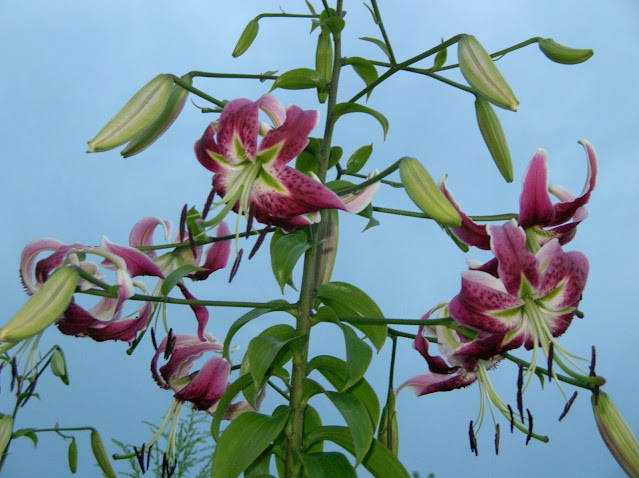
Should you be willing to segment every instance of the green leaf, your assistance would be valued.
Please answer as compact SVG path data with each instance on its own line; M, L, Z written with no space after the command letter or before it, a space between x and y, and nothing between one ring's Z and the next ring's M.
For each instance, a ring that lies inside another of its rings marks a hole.
M390 53L388 49L386 44L381 40L375 38L369 37L360 37L360 41L361 40L367 41L373 43L378 46L387 57L390 61L391 60Z
M362 232L366 231L366 230L377 226L381 224L377 219L373 217L373 205L369 204L366 208L358 213L358 215L363 217L369 219L367 225Z
M379 76L377 71L375 67L369 60L359 57L350 57L346 59L346 64L351 65L358 76L365 82L366 86L368 86L377 80ZM368 100L372 92L372 90L367 93L366 99Z
M229 360L229 350L231 341L233 337L241 327L252 320L265 314L271 312L278 310L281 310L282 306L287 306L289 302L280 299L268 303L274 306L271 308L255 308L243 315L234 322L229 329L224 341L223 357Z
M348 392L336 393L338 392L326 392L326 395L331 401L341 414L347 424L351 434L355 453L356 464L360 463L367 452L373 439L374 431L370 417L366 408L362 402Z
M435 57L433 66L430 71L436 71L442 68L444 65L447 59L447 49L445 48L437 52ZM442 41L443 43L443 38Z
M211 425L211 434L215 441L219 441L219 431L222 419L228 407L232 401L241 391L250 386L253 382L250 374L245 374L236 379L226 390L220 399L216 408Z
M373 149L373 145L369 144L361 147L355 151L347 161L347 169L346 173L350 174L354 174L360 171L365 165L372 153Z
M161 287L161 294L165 296L169 294L169 293L177 284L181 280L187 275L193 272L198 271L206 270L207 269L196 266L192 264L186 264L179 267L168 275L164 280Z
M321 355L313 358L309 363L309 371L316 370L322 374L331 384L337 390L342 390L345 382L347 364L342 360L335 357L325 355ZM348 391L364 404L367 409L374 428L377 428L380 412L380 406L377 395L373 389L363 377L353 386Z
M335 146L331 148L329 155L328 169L330 169L336 165L339 161L341 158L343 154L343 149L339 146Z
M389 449L374 439L368 453L362 462L363 466L376 478L411 478L407 471L398 459ZM327 440L332 441L352 454L354 453L354 447L351 435L347 427L336 426L326 426L316 429L308 434L304 438L304 446L308 448L317 442Z
M333 478L337 477L344 478L357 478L356 473L349 461L342 453L336 452L328 452L324 453L300 454L305 473L306 478Z
M274 447L270 446L250 465L249 465L244 473L244 478L257 478L269 476L270 465L271 457L273 453L272 448Z
M341 317L351 317L384 318L383 313L372 299L364 292L360 289L350 284L342 282L329 282L321 286L317 292L317 296L321 303L330 307ZM354 324L354 327L365 333L379 352L384 345L387 335L387 328L386 324L370 325Z
M295 329L288 325L282 324L270 328L250 341L247 351L248 360L250 365L249 370L255 384L255 388L258 389L267 370L271 365L280 351L294 340L301 337L295 335Z
M384 131L384 138L385 140L389 127L389 123L386 117L377 111L363 105L356 103L340 103L335 106L334 111L333 121L336 122L338 118L345 114L353 113L356 112L369 114L378 120Z
M321 427L322 423L321 418L318 412L311 406L307 405L304 412L304 425L303 429L305 435L317 428ZM308 453L323 452L323 442L318 442L310 447L306 452Z
M332 16L320 23L325 26L330 30L333 35L339 34L343 29L345 25L345 22L343 18L336 16Z
M25 428L14 431L11 438L14 439L24 436L30 439L33 443L34 447L37 447L38 442L38 438L34 428Z
M271 264L274 275L283 293L286 283L295 289L292 280L292 272L301 256L314 245L308 242L306 231L298 229L286 235L282 232L273 234L270 247L271 257Z
M278 88L294 90L301 89L308 89L327 86L327 81L321 73L313 69L305 68L298 68L282 73L274 82L270 90L272 91Z
M235 478L250 466L284 429L292 409L288 409L283 413L272 417L254 412L247 412L241 415L230 424L218 441L213 460L213 465L210 478Z
M310 13L313 15L317 15L317 14L314 8L310 2L308 1L310 0L305 0L306 4L309 9Z

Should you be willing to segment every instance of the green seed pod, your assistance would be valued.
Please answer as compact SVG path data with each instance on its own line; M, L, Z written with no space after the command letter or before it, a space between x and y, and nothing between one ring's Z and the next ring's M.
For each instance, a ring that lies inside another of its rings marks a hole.
M11 439L13 432L13 417L10 415L4 415L0 421L0 457L3 455Z
M66 363L65 357L63 352L61 348L56 348L52 355L51 362L51 370L53 374L61 379L65 385L69 385L69 380Z
M325 77L326 82L330 82L332 73L333 53L330 34L327 29L322 28L322 29L318 37L318 42L316 52L316 70ZM323 103L326 101L328 94L327 88L323 87L317 89L319 103Z
M255 18L249 22L242 33L234 50L232 56L236 58L240 56L247 51L255 39L259 31L259 25L258 18Z
M593 56L594 52L590 49L574 49L562 45L549 38L539 40L538 44L540 49L546 57L555 62L563 64L576 64L584 62Z
M71 473L75 474L77 470L78 453L77 444L75 439L73 437L68 449L68 462Z
M108 454L105 447L100 435L94 428L91 432L90 442L91 440L91 447L95 458L99 466L105 475L109 478L117 478L115 473L112 467Z
M139 135L155 121L164 109L171 92L173 84L173 75L161 74L153 79L140 89L115 116L92 140L88 142L89 148L88 152L100 152L110 150L127 142Z
M464 77L477 93L492 103L499 107L515 111L519 103L509 86L501 74L490 56L474 36L468 35L460 40L458 44L458 59L461 71Z
M624 470L629 476L635 478L639 477L639 444L634 434L612 401L606 393L600 391L597 398L594 393L591 400L596 422L601 435L606 445L613 456Z
M56 270L40 289L35 292L28 301L0 331L0 342L17 342L31 337L41 332L55 321L64 311L70 303L78 281L79 273L74 267L63 267Z
M439 188L428 172L417 159L409 157L403 157L400 163L400 175L402 183L407 193L413 202L427 215L442 225L454 227L459 227L461 224L461 216Z
M513 167L508 145L499 120L494 110L486 100L478 96L475 102L476 115L479 128L486 144L494 161L505 180L509 183L513 181L514 177Z
M141 152L147 148L163 135L178 117L182 110L189 94L189 91L176 84L172 86L168 100L162 112L152 124L139 135L129 142L125 148L121 151L121 155L126 158L132 156ZM193 77L185 75L180 78L191 86Z

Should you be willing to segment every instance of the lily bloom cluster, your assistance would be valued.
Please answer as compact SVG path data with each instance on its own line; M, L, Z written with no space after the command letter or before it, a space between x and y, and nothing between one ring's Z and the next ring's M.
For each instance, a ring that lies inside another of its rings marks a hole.
M494 258L482 265L463 272L461 276L461 291L448 304L441 304L424 315L427 320L434 310L441 309L441 314L450 316L467 331L465 335L442 326L420 328L413 347L427 360L430 372L409 379L398 388L410 387L419 395L462 388L478 380L483 396L516 426L525 432L523 410L516 414L501 401L490 384L487 373L501 358L500 354L523 346L533 352L527 385L534 374L541 350L551 366L553 361L566 370L567 362L576 367L571 355L557 344L556 338L565 332L573 319L586 284L589 268L587 258L578 251L565 252L561 246L574 238L577 225L587 216L585 206L596 183L597 163L595 151L587 141L581 141L588 156L588 177L583 191L578 198L559 186L547 186L548 171L546 151L540 149L536 151L524 178L520 202L519 221L511 220L503 225L476 225L457 205L443 182L439 185L463 218L461 227L451 229L458 238L466 244L493 251ZM430 355L427 338L437 342L443 357ZM554 193L562 201L554 205L548 192ZM529 429L528 434L537 438Z
M274 96L267 94L254 102L247 99L237 99L229 102L224 108L219 119L208 126L201 139L195 143L195 153L198 160L205 168L214 173L213 182L213 193L222 197L213 207L226 206L216 219L220 221L231 208L240 216L246 215L250 230L253 219L263 224L281 227L286 232L320 221L320 211L324 209L338 209L357 214L368 205L379 189L379 183L370 186L354 196L340 197L319 181L287 165L304 150L309 141L308 136L319 122L319 112L303 110L292 104L285 109ZM268 115L274 128L259 120L260 109ZM264 137L258 146L258 135ZM215 219L210 223L215 226Z
M67 264L77 266L91 279L80 277L78 287L83 291L107 285L102 281L106 278L101 268L115 272L115 285L118 297L102 297L95 306L87 310L73 301L55 324L63 334L81 337L90 337L96 341L117 340L128 342L133 341L137 333L146 328L154 312L154 305L147 301L133 313L123 317L124 304L138 291L148 294L145 283L134 278L148 276L159 278L155 293L159 292L163 281L172 271L185 264L199 266L204 256L201 248L181 248L179 253L170 252L159 257L152 251L142 252L136 247L152 245L152 237L155 229L162 225L167 241L171 232L171 223L150 216L139 221L133 228L130 235L130 246L115 245L104 237L100 246L86 246L79 243L68 245L54 239L38 239L26 245L21 257L20 276L29 296L41 287L56 269ZM206 279L213 271L226 266L230 253L230 241L219 241L210 246L206 254L201 270L193 273L191 279L196 280ZM208 321L208 311L203 306L192 306L198 321L198 334L204 341L204 330ZM194 298L180 280L178 286L187 299ZM230 233L228 226L223 223L218 228L218 235L226 235ZM96 256L101 260L100 264L87 260L87 256ZM37 260L42 252L51 252L47 257ZM177 235L173 242L180 241Z

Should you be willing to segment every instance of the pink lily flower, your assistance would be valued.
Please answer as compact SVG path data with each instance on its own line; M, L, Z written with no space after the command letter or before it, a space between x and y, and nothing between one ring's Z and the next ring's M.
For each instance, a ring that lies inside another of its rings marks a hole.
M535 249L556 237L562 245L572 240L576 233L577 225L587 217L586 206L595 187L598 168L596 152L590 143L584 140L579 140L586 152L588 163L588 172L584 188L578 197L558 185L548 185L548 175L547 152L543 149L536 149L524 178L520 202L519 225L527 231L529 240L534 239L535 244L529 244ZM440 187L462 217L462 226L449 229L465 244L486 250L490 250L490 239L485 225L476 224L461 210L442 179ZM554 195L561 201L553 205L550 193Z
M220 357L214 356L208 359L199 371L191 374L191 369L195 361L202 357L203 353L212 352L222 353L223 345L212 337L208 335L203 342L198 336L180 334L173 336L174 343L171 349L169 358L166 364L158 368L158 362L160 355L166 353L168 337L164 338L156 351L151 363L151 369L154 380L162 389L172 389L175 393L174 398L179 401L187 401L192 403L194 408L198 410L204 410L213 415L220 399L229 385L228 380L232 365L226 360ZM244 412L253 409L247 402L243 401L229 406L224 416L225 419L232 419Z
M203 166L214 173L213 184L214 191L222 198L214 207L225 206L220 218L231 208L240 216L246 215L250 224L253 218L261 223L280 227L286 231L292 231L298 227L320 222L319 210L327 209L338 209L357 213L371 201L376 188L369 188L360 193L368 199L346 203L336 194L320 182L287 165L293 159L308 145L308 135L316 127L319 117L317 111L305 111L291 104L285 110L280 102L269 93L254 102L247 99L235 99L225 106L218 121L211 124L195 144L195 153L198 160ZM266 113L273 123L274 129L259 121L259 109ZM264 137L258 147L258 133L264 133Z

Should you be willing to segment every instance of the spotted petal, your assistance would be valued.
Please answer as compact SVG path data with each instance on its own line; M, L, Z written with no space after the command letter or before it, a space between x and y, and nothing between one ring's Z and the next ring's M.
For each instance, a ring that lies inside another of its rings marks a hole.
M523 182L522 192L520 198L520 211L519 224L524 228L528 228L536 225L541 226L547 226L554 223L555 215L555 210L548 192L548 175L547 152L541 148L536 150L526 172Z
M280 127L270 130L266 135L262 141L259 148L259 156L266 162L275 161L276 164L284 165L301 153L309 142L308 136L312 130L316 127L319 120L319 115L317 111L313 110L304 110L294 105L289 105L286 110L286 118L284 122Z

